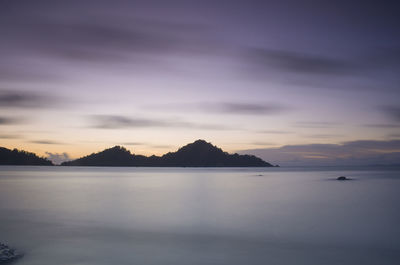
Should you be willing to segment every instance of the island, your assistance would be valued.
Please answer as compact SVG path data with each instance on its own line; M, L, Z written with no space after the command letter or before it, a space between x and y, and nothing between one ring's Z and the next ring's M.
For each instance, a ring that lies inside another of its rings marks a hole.
M28 152L22 150L14 149L13 150L2 147L0 147L0 165L35 165L52 166L53 164L51 161L45 158L37 156L36 154Z
M221 149L203 140L198 140L194 142L186 145L175 152L170 152L161 156L146 156L133 154L128 150L120 146L116 146L97 153L92 154L75 160L64 162L60 165L65 166L110 166L133 167L274 167L271 164L253 155L249 155L229 154Z

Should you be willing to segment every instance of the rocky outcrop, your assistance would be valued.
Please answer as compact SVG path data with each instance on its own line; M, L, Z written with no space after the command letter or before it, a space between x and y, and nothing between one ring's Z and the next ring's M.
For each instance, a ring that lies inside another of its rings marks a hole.
M15 249L11 248L8 246L4 244L0 243L0 264L5 264L13 261L23 256L21 255L23 254L18 253Z

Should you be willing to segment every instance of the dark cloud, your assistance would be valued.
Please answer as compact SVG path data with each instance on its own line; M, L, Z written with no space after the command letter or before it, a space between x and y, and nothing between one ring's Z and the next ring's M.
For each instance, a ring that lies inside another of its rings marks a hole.
M0 125L9 125L16 124L20 123L22 119L21 118L11 117L0 116Z
M275 69L282 71L304 74L342 75L352 73L357 69L353 62L340 59L304 53L295 52L284 50L274 50L257 48L247 50L246 58L251 62L260 66L262 68L270 69Z
M330 128L338 125L338 123L332 122L323 122L317 121L315 122L301 121L294 123L295 128L296 127L305 128Z
M225 113L234 114L257 115L269 115L274 114L281 113L288 110L289 108L285 106L279 104L269 103L260 104L250 103L234 103L228 102L230 103L222 103L219 105L215 105L214 108L216 110Z
M229 128L221 125L211 124L198 124L184 121L176 120L147 119L141 118L133 118L124 116L116 115L95 115L88 117L92 128L105 129L113 129L136 128L149 128L153 127L158 128L180 128L193 129L216 130L228 130Z
M138 118L131 118L123 116L113 115L95 115L90 118L93 123L94 123L93 127L97 128L106 129L132 128L149 127L168 127L169 125L167 122L159 120L144 119Z
M243 102L201 102L199 103L193 103L189 104L183 103L168 104L164 105L149 106L152 110L173 111L184 112L190 111L207 113L218 114L246 115L273 115L283 113L291 110L291 108L285 105L279 103L263 102L265 103Z
M260 67L260 69L267 69L271 70L276 69L285 72L289 72L302 74L329 75L343 75L361 73L370 70L399 70L400 64L400 47L395 46L389 47L370 47L367 51L363 50L354 53L350 56L346 55L341 56L335 55L316 54L303 52L296 52L289 50L277 50L266 48L243 48L244 57L247 61Z
M256 46L253 39L247 37L241 30L235 31L230 28L242 27L240 20L227 25L221 22L225 16L229 17L237 13L252 10L248 15L253 16L254 11L262 11L258 27L265 31L263 25L271 24L269 20L265 22L264 17L268 17L277 24L277 29L284 28L286 23L280 23L280 18L275 16L286 9L293 11L297 10L294 14L322 9L326 11L325 5L312 4L312 7L304 8L304 2L299 13L296 3L279 8L279 4L249 4L245 0L227 8L234 13L227 12L226 6L219 3L208 1L202 4L191 1L169 1L167 5L157 1L116 1L112 3L104 1L48 1L40 0L33 5L30 1L9 1L0 8L0 29L3 37L0 46L0 54L1 58L10 57L10 61L6 63L0 62L0 77L11 79L26 78L61 78L53 75L53 69L35 69L13 62L14 57L21 59L36 57L40 60L54 59L61 62L57 65L70 66L61 61L85 62L100 63L109 67L115 63L133 63L140 68L161 65L170 68L178 66L164 60L167 54L169 59L173 56L179 59L188 55L192 59L194 55L222 57L221 62L230 61L233 69L236 64L250 66L251 70L258 69L262 72L271 71L271 76L283 76L285 82L318 86L353 88L357 86L364 88L366 83L345 85L333 83L331 77L360 73L368 79L365 69L382 68L399 64L399 51L398 47L380 48L375 52L363 52L368 55L350 56L348 51L338 57L338 52L317 53L317 44L312 43L303 51L296 51L280 47L286 45L274 45L280 48ZM287 77L287 72L307 76L301 80L293 80L293 76ZM311 21L309 28L314 29L312 35L318 35L319 31L317 23ZM323 79L330 75L329 80L315 80L308 75L322 75ZM327 12L331 15L337 15L339 19L332 19L332 21L343 21L343 15ZM236 43L237 38L249 43L243 44ZM290 31L286 34L296 36L297 32ZM384 19L376 19L374 23L380 24ZM199 14L203 14L203 19L197 19ZM260 10L253 10L256 5ZM327 22L324 17L320 22ZM363 24L373 21L368 19ZM253 28L255 33L260 29ZM296 24L295 20L288 22ZM323 33L327 31L322 27Z
M97 3L70 1L55 5L49 0L46 4L31 11L32 7L28 4L20 6L20 9L12 8L8 15L3 16L2 29L6 38L4 43L16 51L21 50L25 53L29 53L43 56L56 57L69 60L86 61L128 61L133 59L138 60L143 59L143 56L176 53L202 53L212 51L213 43L207 40L213 38L205 25L195 24L188 21L181 23L175 20L152 16L144 16L138 12L136 6L123 1L118 1L114 4L101 2ZM84 9L91 10L84 13Z
M55 73L52 69L47 69L45 70L41 68L29 67L26 66L26 63L22 62L18 63L13 61L7 62L2 61L0 64L0 79L4 82L33 82L45 80L48 81L57 81L59 82L63 80L59 73Z
M46 158L47 158L53 162L54 164L58 165L62 163L63 162L71 160L71 157L66 153L65 152L60 154L61 153L58 153L46 152Z
M344 135L336 134L310 134L312 135L307 135L304 137L311 138L326 139L340 137Z
M379 123L375 124L367 124L363 125L366 127L377 128L400 128L400 124L388 124Z
M398 46L392 46L390 47L379 47L375 48L372 52L365 56L362 60L365 65L370 68L376 69L387 70L394 70L398 71L400 68L400 47Z
M384 106L380 108L385 114L393 120L397 122L400 122L400 107L396 106Z
M13 90L7 89L9 90L0 90L0 108L32 108L30 109L39 108L46 108L54 105L56 99L48 95L43 94L38 92L34 92L18 90Z
M77 23L57 24L57 22L48 22L48 24L38 26L35 30L39 33L38 37L43 37L38 39L37 48L40 52L50 55L59 56L71 60L100 61L111 61L115 60L122 61L133 59L128 57L126 53L138 53L142 55L145 53L161 53L168 52L175 49L179 45L179 40L175 37L169 36L166 31L162 32L161 29L154 30L148 29L148 25L139 26L145 22L141 21L135 21L125 26L105 24L101 20L89 23ZM53 36L46 41L41 38L46 36Z
M24 138L20 135L12 134L0 134L0 139L19 139ZM1 117L0 120L1 121ZM1 122L0 123L1 125Z
M242 57L240 66L243 73L252 78L256 77L265 80L281 83L292 86L316 90L322 89L345 90L371 90L390 91L397 92L400 72L400 47L375 47L367 46L355 51L348 51L315 53L315 49L303 49L303 51L295 51L288 49L276 50L266 47L253 48L243 47L242 52L238 52Z
M339 12L327 12L326 4L313 4L308 7L302 2L300 11L295 3L281 6L277 4L250 4L246 1L239 1L227 9L226 5L212 1L168 1L168 5L160 1L75 1L35 1L34 5L29 1L9 1L1 6L0 21L0 29L3 35L2 42L7 49L24 54L59 57L70 60L87 61L121 61L130 60L129 55L140 55L133 58L137 60L148 55L193 53L208 54L229 54L224 52L232 48L238 53L235 57L241 61L244 53L245 60L259 65L263 68L274 68L285 71L310 74L338 75L352 73L364 65L387 65L391 62L398 62L398 47L380 49L378 53L369 53L370 59L348 59L347 53L341 59L332 54L328 56L315 53L273 49L267 47L245 48L231 41L240 38L245 39L246 35L240 36L241 32L231 29L241 25L240 19L225 26L220 19L225 17L236 18L236 12L254 16L254 11L261 16L258 27L267 28L274 20L277 29L284 28L286 23L297 25L297 19L280 22L279 13L290 11L297 15L315 18L326 12L333 21L343 21L343 15L348 9L348 5ZM326 28L320 27L313 19L307 27L314 29L313 34L326 33ZM365 19L362 26L373 21L383 29L388 30L388 25L381 26L382 21L388 21L386 13L383 19ZM323 23L328 20L324 17L318 17ZM290 31L286 33L295 36L297 32ZM338 11L336 7L330 7L333 11ZM197 19L200 13L204 19ZM311 48L318 45L310 43ZM348 21L348 26L355 25ZM266 21L265 16L272 20ZM321 9L325 12L315 12ZM341 29L346 32L347 27ZM305 41L302 37L298 41ZM343 40L334 39L338 42Z
M240 151L240 153L247 153L259 156L267 161L284 165L364 165L387 164L398 164L400 157L400 140L379 141L373 140L362 140L356 141L345 142L341 144L319 144L297 145L289 145L276 148L270 148L256 149Z
M103 67L114 70L129 69L151 70L160 69L176 70L180 65L170 63L171 58L179 59L197 56L223 56L226 50L214 28L205 23L189 19L182 19L178 16L171 16L173 3L169 3L164 10L161 2L155 5L150 2L120 1L107 2L101 1L47 1L39 0L33 5L28 1L14 1L7 4L0 4L0 30L2 37L0 44L0 79L9 81L40 82L58 83L68 81L76 77L64 69L75 71L77 67L81 70L87 67ZM181 8L179 3L175 3L177 9ZM157 10L162 12L156 16ZM39 65L44 67L35 67Z
M391 151L395 150L400 151L400 140L383 141L371 140L357 140L359 141L354 141L344 142L341 146L354 150L360 150L360 151L365 150L378 151L376 152L385 151Z

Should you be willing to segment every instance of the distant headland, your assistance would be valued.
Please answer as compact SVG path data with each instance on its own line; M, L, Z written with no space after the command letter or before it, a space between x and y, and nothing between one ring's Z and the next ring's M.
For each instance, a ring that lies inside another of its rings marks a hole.
M51 161L45 158L37 156L36 154L20 150L15 149L11 150L3 147L0 147L0 165L39 165L52 166L53 164Z
M70 161L64 162L60 166L95 166L114 167L118 166L125 167L272 167L273 165L253 155L248 155L230 154L217 147L203 140L198 140L194 142L186 145L175 152L170 152L161 156L146 156L133 154L128 150L121 146L117 146ZM39 157L35 154L17 150L11 150L4 148L0 148L0 165L54 165L49 159Z

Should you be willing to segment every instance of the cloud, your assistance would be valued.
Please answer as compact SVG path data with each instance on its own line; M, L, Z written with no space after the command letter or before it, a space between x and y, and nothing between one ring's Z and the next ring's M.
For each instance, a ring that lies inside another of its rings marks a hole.
M56 73L51 69L47 69L45 70L40 68L30 67L29 68L26 66L26 62L18 62L10 60L9 62L4 62L0 66L0 79L4 82L15 82L15 81L19 82L23 81L28 82L32 82L44 80L49 81L58 81L58 82L62 80L61 75ZM3 60L5 60L4 57L3 55Z
M15 91L9 90L3 91L5 90L1 91L0 92L0 107L17 107L28 108L41 106L45 103L44 102L43 98L34 93L23 91L25 92L19 91Z
M336 58L328 57L319 55L296 52L285 50L274 50L263 48L254 48L246 50L246 56L247 60L254 64L259 66L263 69L275 69L281 71L304 74L323 75L340 75L352 73L357 69L356 65L353 62Z
M262 131L257 131L257 133L268 134L291 134L294 132L279 130L260 130Z
M61 153L56 153L46 152L46 158L47 158L53 162L55 164L61 164L62 162L71 160L71 157L66 153L65 152L60 154Z
M49 55L58 56L68 60L91 61L124 61L129 59L125 53L158 53L167 52L175 48L178 44L178 40L155 31L145 30L146 26L143 22L134 21L129 27L102 23L101 21L86 23L74 23L72 22L64 24L50 23L45 25L37 25L41 28L36 29L43 38L48 34L52 36L48 43L42 43L42 40L37 44L40 51Z
M136 128L149 128L153 127L157 128L179 128L192 129L215 130L228 130L229 128L225 126L213 124L198 124L184 121L176 120L154 119L134 118L118 115L93 115L89 117L90 127L94 128L103 129L113 129Z
M296 127L305 128L330 128L338 125L338 123L334 122L330 122L312 121L301 121L299 122L294 123L295 128Z
M137 118L131 118L123 116L115 115L95 115L91 117L91 121L94 123L93 128L110 129L129 128L152 127L166 127L170 125L164 121L158 120L145 119Z
M113 1L112 5L104 1L51 1L37 0L34 5L29 1L11 1L2 7L0 29L4 37L0 49L5 51L2 55L12 54L21 58L34 57L67 60L77 62L111 63L120 62L130 62L142 65L142 61L160 63L162 55L176 55L180 58L184 55L210 55L224 56L226 60L254 65L263 72L273 70L310 75L338 76L358 72L360 69L398 64L398 47L380 48L376 53L368 52L368 60L365 55L351 58L345 54L340 58L332 54L326 55L265 47L243 47L236 44L237 36L232 33L230 28L225 29L219 18L211 14L210 19L206 21L198 19L198 12L210 9L222 11L226 9L215 3L204 4L205 9L197 10L196 3L170 2L167 7L160 3L156 4L152 1L137 3L133 1ZM34 76L38 74L35 69L32 73L21 73L21 75ZM7 68L3 72L0 66L0 76L7 76ZM18 75L18 71L12 71L9 76ZM187 15L189 11L197 14L192 17ZM238 6L250 7L243 2ZM16 69L11 62L10 69ZM252 39L247 40L251 46ZM265 6L266 10L274 10ZM46 69L45 73L52 69Z
M168 4L169 8L163 9L162 5L155 5L151 3L138 3L134 1L114 0L112 5L104 1L51 1L37 0L34 6L28 1L11 1L1 6L0 15L1 20L0 29L3 38L0 44L0 76L1 80L38 82L43 81L57 83L76 77L69 72L75 72L77 68L91 70L96 66L119 71L128 67L141 70L172 69L179 68L179 64L171 64L171 59L193 58L193 56L223 56L226 52L223 43L218 35L214 33L215 29L207 23L194 19L186 19L170 15L174 13L173 3ZM177 9L181 9L181 4L175 3ZM142 10L152 8L146 12ZM161 11L159 15L154 14Z
M166 148L170 148L174 146L170 145L165 145L159 144L161 145L154 144L156 145L149 145L150 147L163 149Z
M274 114L281 113L288 110L288 108L284 106L279 104L269 103L260 104L254 103L235 103L229 102L231 103L222 103L219 105L215 104L217 105L214 106L215 110L225 113L234 114L257 115L269 115Z
M385 106L381 107L381 109L388 117L397 122L400 122L400 107L396 106Z
M13 134L0 134L0 139L19 139L23 138L22 136ZM1 117L0 120L1 121ZM0 123L1 125L1 122Z
M150 55L185 53L204 53L213 50L213 38L207 26L188 22L182 23L175 19L166 20L167 16L154 17L153 13L142 13L137 9L137 5L124 1L117 1L112 5L102 2L90 3L86 2L70 1L55 5L50 1L42 1L42 7L32 7L27 3L18 7L14 6L3 17L4 21L0 27L6 34L5 44L17 51L21 49L24 53L39 54L43 56L61 58L67 60L100 62L140 60L145 56ZM89 12L80 12L86 8ZM35 8L35 12L30 11Z
M275 145L275 144L271 142L255 141L250 143L252 145L267 146Z
M198 103L181 103L147 106L153 110L172 111L186 112L189 111L207 113L215 114L248 115L274 115L283 113L291 110L291 108L283 104L270 102L259 103L257 102L202 102Z
M288 50L279 50L259 47L257 48L243 48L244 57L246 61L258 66L262 69L269 70L276 70L291 73L311 75L344 75L361 73L366 71L375 70L397 70L400 66L400 47L396 46L390 47L379 47L371 48L367 51L363 51L357 54L350 56L336 57L317 54L302 52L296 52Z
M268 161L282 165L363 165L386 164L398 164L400 160L400 140L379 141L377 140L361 140L355 141L344 142L340 144L318 144L296 145L288 145L277 148L272 148L254 149L239 151L241 153L247 153L256 155Z
M379 123L375 124L367 124L363 125L366 127L377 128L400 128L400 124L388 124Z
M391 46L389 47L378 47L373 51L371 52L362 59L364 64L365 64L369 67L375 69L388 70L392 70L396 69L399 70L400 64L400 46Z
M400 151L400 140L385 141L369 140L360 140L356 141L353 141L345 142L341 145L349 149L361 151L366 150L374 151L378 152L393 151L395 150Z
M121 143L120 145L135 146L146 145L145 143L137 142L123 142L125 143Z
M0 116L0 125L10 125L17 124L21 122L21 118L11 117Z
M400 67L400 47L367 47L367 46L355 52L343 51L340 53L326 52L328 53L314 53L314 50L295 51L287 49L275 49L268 47L257 47L253 48L245 47L238 49L237 56L241 72L247 77L254 78L260 78L265 81L282 83L291 87L295 87L310 90L330 89L335 90L373 90L398 92L398 79Z
M59 145L63 144L63 143L55 141L47 140L33 140L28 142L36 144L51 145Z
M52 107L56 100L54 97L37 92L34 92L18 90L0 90L0 108L24 108L28 109L43 108Z
M340 137L344 135L336 134L313 134L311 135L306 135L305 137L309 138L313 138L326 139Z
M126 143L121 143L121 145L134 146L145 146L155 148L169 148L172 146L170 145L154 144L147 143L135 142L124 142Z

